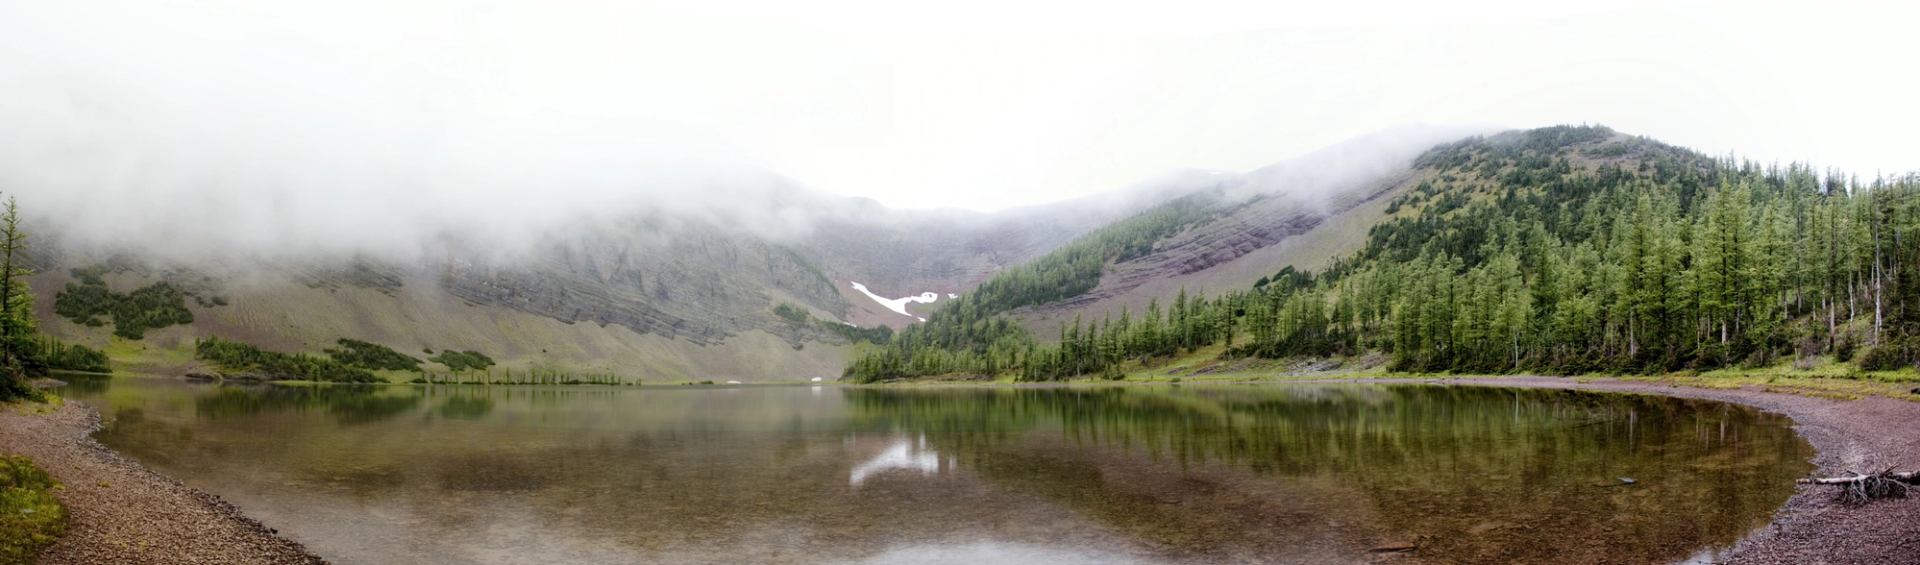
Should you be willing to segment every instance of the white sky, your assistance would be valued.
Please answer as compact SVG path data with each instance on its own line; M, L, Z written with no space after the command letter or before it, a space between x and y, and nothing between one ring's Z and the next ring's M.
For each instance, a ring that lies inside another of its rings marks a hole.
M998 209L1108 190L1179 168L1246 170L1376 130L1412 123L1528 127L1586 121L1707 151L1770 160L1804 160L1866 174L1920 169L1920 45L1911 38L1920 10L1895 4L1588 1L1557 8L1542 2L1145 2L993 0L937 3L876 0L610 2L196 2L0 1L0 168L114 169L119 175L0 171L29 193L37 182L81 192L105 180L137 188L151 169L192 180L241 170L285 176L316 174L403 194L417 184L489 184L525 190L573 183L616 192L654 177L633 170L693 162L750 163L827 192L870 197L894 206Z

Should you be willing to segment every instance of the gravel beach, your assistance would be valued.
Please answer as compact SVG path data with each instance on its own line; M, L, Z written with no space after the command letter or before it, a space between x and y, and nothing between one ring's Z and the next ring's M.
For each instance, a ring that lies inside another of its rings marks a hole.
M215 496L190 488L110 451L89 437L99 424L99 414L81 403L69 402L54 410L34 414L24 406L0 406L0 453L26 455L65 486L56 496L68 507L70 521L66 535L40 555L38 562L48 564L308 564L325 562L294 541L287 540Z

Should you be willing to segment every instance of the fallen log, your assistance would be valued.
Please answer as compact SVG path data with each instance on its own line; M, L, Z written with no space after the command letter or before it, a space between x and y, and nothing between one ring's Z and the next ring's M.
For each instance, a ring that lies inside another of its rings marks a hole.
M1851 476L1826 478L1807 478L1798 480L1798 484L1831 485L1841 487L1838 497L1839 501L1848 505L1860 505L1875 499L1894 498L1907 498L1916 487L1920 487L1920 472L1897 472L1890 469L1874 474L1863 474L1850 470Z
M1863 475L1857 474L1847 477L1823 478L1806 478L1797 480L1798 484L1808 484L1831 485L1857 483L1878 476L1884 478L1896 480L1912 484L1920 484L1914 482L1920 479L1920 471L1912 472L1895 473L1889 472L1878 475Z

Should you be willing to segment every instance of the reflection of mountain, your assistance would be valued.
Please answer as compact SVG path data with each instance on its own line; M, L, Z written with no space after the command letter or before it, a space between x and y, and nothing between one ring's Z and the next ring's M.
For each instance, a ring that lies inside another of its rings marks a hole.
M1391 530L1435 539L1421 554L1456 556L1471 562L1541 561L1585 551L1630 562L1671 560L1686 556L1672 549L1730 542L1765 520L1766 511L1790 494L1790 470L1803 465L1808 450L1779 417L1717 403L1653 397L1471 387L1333 387L1142 388L946 390L847 389L846 394L861 419L893 421L989 481L1062 504L1133 536L1184 548L1245 545L1272 535L1211 519L1231 505L1233 516L1285 515L1243 494L1264 489L1282 501L1303 492L1365 501ZM1545 522L1559 535L1594 543L1593 548L1532 544L1513 526ZM1596 488L1628 475L1640 480L1629 496L1608 496ZM1603 553L1616 546L1647 547L1644 554ZM1780 485L1780 488L1728 489L1727 485ZM1241 469L1270 479L1249 482ZM1701 429L1733 431L1702 435Z
M781 387L620 389L504 387L275 388L192 385L164 379L127 379L114 383L115 415L100 441L171 473L251 496L260 507L299 509L266 518L344 561L466 562L547 551L601 561L731 559L738 562L856 560L900 546L986 541L1072 549L1099 548L1150 560L1261 561L1288 554L1304 561L1348 561L1384 539L1418 540L1421 558L1442 562L1663 561L1740 536L1786 498L1809 453L1782 418L1719 404L1648 397L1430 386L1238 386L902 389ZM1602 487L1621 475L1639 479L1633 487Z

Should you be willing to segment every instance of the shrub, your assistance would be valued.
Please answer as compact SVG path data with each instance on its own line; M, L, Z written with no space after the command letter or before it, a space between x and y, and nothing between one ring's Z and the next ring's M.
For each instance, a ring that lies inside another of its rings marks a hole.
M0 402L15 400L24 400L37 402L45 399L44 394L29 383L23 372L15 370L0 374Z
M484 370L494 365L495 361L481 353L474 351L462 351L444 350L439 355L431 357L427 360L446 366L450 371L459 372L470 370Z
M111 371L108 356L103 352L77 344L67 344L55 338L38 335L35 339L35 348L39 358L48 369L85 372L107 373Z
M124 295L112 292L96 270L73 270L77 282L70 282L56 296L54 309L57 314L78 324L99 328L105 324L104 318L110 318L115 327L114 334L132 340L142 339L146 330L193 322L193 315L186 307L184 294L166 282L156 283Z
M773 312L779 317L795 324L802 324L808 321L811 317L807 311L793 304L782 302L774 307Z
M52 494L58 483L24 456L0 456L0 563L29 563L42 548L53 543L66 529L67 511Z
M1872 371L1888 371L1901 369L1914 365L1914 356L1915 342L1920 340L1910 339L1905 342L1893 341L1866 349L1859 357L1859 365L1862 369Z
M419 360L382 345L363 341L342 338L337 341L339 347L326 349L325 352L334 360L351 366L372 370L419 371Z
M196 344L196 358L208 361L230 371L257 375L268 378L350 383L379 383L379 378L366 369L350 366L332 359L296 353L292 354L264 350L247 344L214 338L209 338Z

